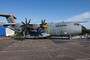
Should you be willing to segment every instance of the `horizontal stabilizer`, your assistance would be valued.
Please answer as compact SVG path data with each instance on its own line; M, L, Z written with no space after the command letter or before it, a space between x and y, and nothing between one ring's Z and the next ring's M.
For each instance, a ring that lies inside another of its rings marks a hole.
M14 17L12 13L10 15L2 14L0 14L0 16L5 17L6 17L6 18L9 24L10 23L16 23L15 19L17 18L15 17Z
M0 16L4 17L8 17L12 15L0 14ZM17 18L13 16L15 20L16 18L17 20Z

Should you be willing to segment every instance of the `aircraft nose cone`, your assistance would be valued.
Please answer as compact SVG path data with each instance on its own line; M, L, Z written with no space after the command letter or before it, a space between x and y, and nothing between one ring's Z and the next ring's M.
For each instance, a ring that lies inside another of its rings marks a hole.
M82 33L86 32L86 29L83 25L82 28Z

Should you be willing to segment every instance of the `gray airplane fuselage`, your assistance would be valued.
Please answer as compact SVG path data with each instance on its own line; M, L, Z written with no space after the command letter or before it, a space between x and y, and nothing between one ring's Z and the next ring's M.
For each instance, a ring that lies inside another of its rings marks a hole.
M57 23L47 23L47 28L45 28L45 33L50 34L50 36L62 36L65 35L63 36L68 35L74 35L81 34L83 32L82 27L83 29L82 25L78 24L79 23L69 22L61 22ZM23 24L21 23L16 23L15 27L16 25L16 29L14 26L15 29L13 30L17 29L15 30L19 30L21 25ZM33 28L36 29L41 25L39 24L33 24Z

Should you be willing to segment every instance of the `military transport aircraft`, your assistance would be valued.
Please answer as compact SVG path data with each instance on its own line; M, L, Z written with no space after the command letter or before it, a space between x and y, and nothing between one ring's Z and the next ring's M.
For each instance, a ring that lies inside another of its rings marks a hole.
M6 18L8 22L9 23L2 23L3 26L9 26L9 28L25 36L29 38L42 38L50 36L64 36L75 35L83 33L86 29L85 27L76 22L65 22L51 23L46 23L44 18L44 20L42 19L40 24L38 23L29 23L31 22L31 18L27 23L27 19L25 17L25 22L17 23L16 23L15 19L17 18L13 16L12 13L10 15L0 14L0 16L5 17L6 17Z

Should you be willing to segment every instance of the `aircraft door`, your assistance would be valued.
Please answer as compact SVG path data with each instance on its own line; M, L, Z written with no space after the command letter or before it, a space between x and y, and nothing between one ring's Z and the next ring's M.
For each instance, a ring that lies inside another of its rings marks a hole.
M56 35L59 35L61 33L58 31L56 31Z

